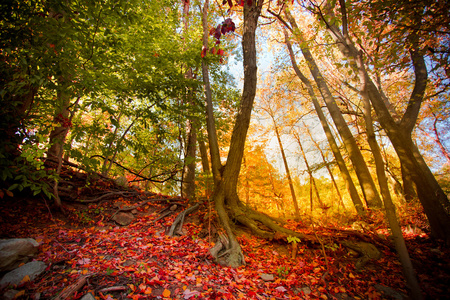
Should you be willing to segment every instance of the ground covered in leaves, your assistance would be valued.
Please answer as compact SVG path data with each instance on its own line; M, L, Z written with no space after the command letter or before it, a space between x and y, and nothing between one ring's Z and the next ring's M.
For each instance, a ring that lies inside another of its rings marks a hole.
M291 245L285 241L268 241L256 238L247 232L237 229L246 260L246 265L236 269L220 266L214 263L209 251L213 242L207 204L188 218L183 227L183 236L169 237L166 233L180 209L164 218L158 219L165 208L174 204L162 196L137 192L134 196L124 197L114 193L98 201L88 204L65 204L66 214L52 212L44 200L36 198L5 198L0 201L0 238L31 237L40 242L40 251L35 259L45 262L48 266L46 270L37 280L12 287L19 291L19 299L52 299L84 278L86 282L69 297L76 300L90 292L97 299L399 299L406 291L400 265L393 249L385 236L378 234L372 236L374 245L383 253L379 260L370 262L361 270L355 270L356 256L338 242L339 237L346 238L350 236L343 228L312 227L290 222L288 226L309 235L315 235L322 243L315 244L299 241L296 258L292 258ZM414 264L417 268L426 299L448 299L447 289L449 285L449 253L442 245L431 240L422 232L409 232L407 241ZM119 226L110 219L118 210L116 203L133 206L149 201L135 209L136 218L129 226ZM370 233L365 233L366 237L371 238Z

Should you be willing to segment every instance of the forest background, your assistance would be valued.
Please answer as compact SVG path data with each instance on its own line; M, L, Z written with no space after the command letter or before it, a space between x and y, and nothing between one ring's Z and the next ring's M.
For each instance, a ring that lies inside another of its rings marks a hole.
M338 223L384 208L393 232L399 228L395 210L422 209L430 224L427 230L437 239L450 241L449 202L447 196L450 188L449 119L449 17L446 1L277 1L200 2L194 1L120 1L4 1L1 5L1 106L0 131L2 198L23 191L44 195L62 210L64 201L77 201L77 193L59 177L62 167L68 164L90 174L96 174L154 192L185 197L193 205L199 201L212 200L230 243L228 257L224 264L235 266L243 263L242 255L227 224L232 220L248 226L258 235L271 239L276 232L296 236L273 222L276 218ZM242 83L234 70L242 63ZM263 72L256 73L256 66L263 64Z

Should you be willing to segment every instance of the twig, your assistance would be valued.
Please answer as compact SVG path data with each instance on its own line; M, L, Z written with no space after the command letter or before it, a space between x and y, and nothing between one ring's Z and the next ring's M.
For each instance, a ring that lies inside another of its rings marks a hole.
M98 292L105 293L105 292L120 291L126 290L129 289L125 286L114 286L110 287L104 288L98 291Z

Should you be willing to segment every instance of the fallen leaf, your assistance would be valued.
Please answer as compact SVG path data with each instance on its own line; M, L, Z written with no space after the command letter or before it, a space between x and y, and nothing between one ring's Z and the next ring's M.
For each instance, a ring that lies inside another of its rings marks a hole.
M170 297L171 293L170 290L166 289L165 289L162 294L164 298L165 297L167 298Z
M21 281L21 284L27 282L31 281L30 280L30 279L29 275L25 275Z

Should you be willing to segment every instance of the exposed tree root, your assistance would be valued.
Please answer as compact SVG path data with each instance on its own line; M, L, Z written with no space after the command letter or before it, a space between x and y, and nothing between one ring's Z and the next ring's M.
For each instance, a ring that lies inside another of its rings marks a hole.
M239 202L239 205L236 207L232 207L231 210L232 217L237 221L243 225L247 227L256 235L265 239L269 239L270 240L274 239L287 238L288 236L297 237L302 240L307 240L311 242L318 243L316 236L302 234L285 228L282 226L278 225L276 221L269 216L260 212L254 210L246 206ZM261 228L261 224L262 225L267 228Z
M232 243L225 234L220 234L216 243L209 251L212 256L218 264L225 266L238 267L245 264L245 259L240 246L238 243Z
M183 211L177 216L172 225L168 234L169 236L174 237L172 236L182 235L182 234L181 230L184 223L185 216L195 211L199 208L200 204L201 203L196 203L196 204L190 207Z

